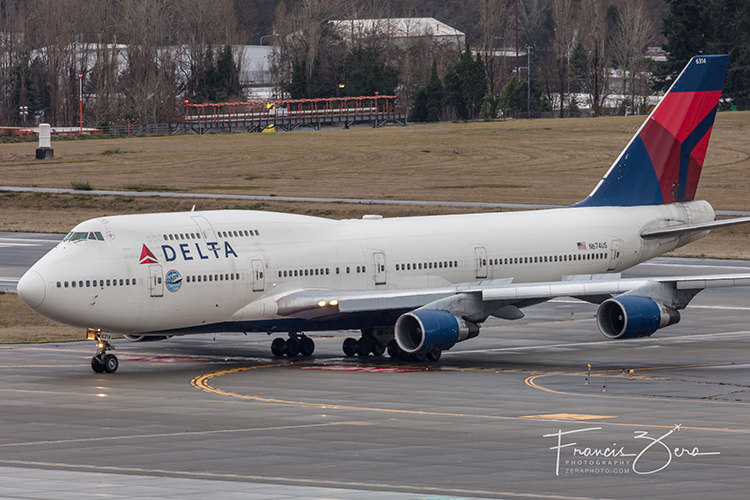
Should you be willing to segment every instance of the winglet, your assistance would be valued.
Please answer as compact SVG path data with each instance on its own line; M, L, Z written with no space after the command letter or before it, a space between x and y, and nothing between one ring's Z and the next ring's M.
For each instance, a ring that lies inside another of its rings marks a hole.
M619 156L591 194L585 199L573 206L623 206L654 205L693 200L697 187L729 62L729 55L694 56L675 81L669 90Z

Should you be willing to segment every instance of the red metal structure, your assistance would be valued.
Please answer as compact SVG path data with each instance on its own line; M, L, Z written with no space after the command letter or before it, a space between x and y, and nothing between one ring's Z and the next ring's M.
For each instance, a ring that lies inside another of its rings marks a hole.
M342 123L345 129L357 123L368 123L374 127L379 127L388 122L406 125L407 117L406 110L396 105L394 96L370 96L337 98L240 102L230 103L202 104L185 104L184 122L178 125L177 131L190 131L201 134L213 131L238 132L258 132L270 127L276 130L291 131L302 126L309 126L319 130L322 125L334 126Z

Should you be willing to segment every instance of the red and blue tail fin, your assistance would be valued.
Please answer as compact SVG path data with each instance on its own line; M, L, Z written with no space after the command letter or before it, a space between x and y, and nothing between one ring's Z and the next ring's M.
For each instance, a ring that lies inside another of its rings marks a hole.
M729 61L729 55L694 56L675 81L666 95L652 112L591 194L585 199L573 206L623 206L654 205L693 200L701 172Z

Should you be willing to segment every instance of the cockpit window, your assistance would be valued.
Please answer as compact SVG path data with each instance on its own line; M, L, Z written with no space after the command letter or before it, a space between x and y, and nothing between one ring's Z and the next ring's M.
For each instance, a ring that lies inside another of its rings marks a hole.
M104 241L103 235L99 232L70 232L62 241L69 241L73 242L87 240L100 241Z

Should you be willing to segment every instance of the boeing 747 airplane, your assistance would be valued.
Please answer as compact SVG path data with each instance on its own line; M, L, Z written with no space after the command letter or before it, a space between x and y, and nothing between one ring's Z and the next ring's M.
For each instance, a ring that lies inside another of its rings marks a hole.
M89 338L99 343L91 365L95 372L115 372L119 366L110 342L112 333L120 333L134 341L158 340L177 335L212 332L261 332L282 334L270 344L274 356L310 356L316 347L306 331L360 329L360 339L347 338L342 348L347 355L389 355L397 359L438 360L442 352L479 334L481 324L491 316L512 320L523 317L522 308L564 295L599 304L597 326L608 339L640 338L679 321L680 312L705 287L750 285L750 274L621 280L617 273L705 236L711 229L750 222L750 218L716 221L710 203L694 200L730 56L699 56L692 59L589 196L571 207L536 211L384 219L375 215L356 220L337 220L262 211L213 211L103 217L82 222L20 279L16 290L24 303L38 313L57 322L87 329Z

